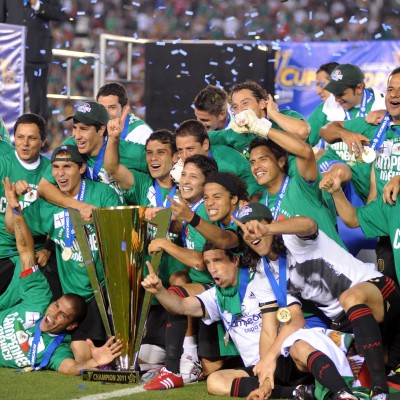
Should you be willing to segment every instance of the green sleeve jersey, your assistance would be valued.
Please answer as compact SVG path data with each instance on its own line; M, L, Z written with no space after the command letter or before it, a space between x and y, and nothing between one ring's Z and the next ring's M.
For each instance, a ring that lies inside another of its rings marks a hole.
M20 197L19 201L22 209L25 209L35 202L38 197L37 188L39 182L49 164L49 161L46 157L40 156L39 165L34 169L27 169L21 165L16 156L15 152L11 152L8 156L0 157L0 183L5 177L9 177L11 182L16 182L20 180L24 180L27 181L32 190L24 195ZM6 232L5 227L5 214L7 203L4 190L4 186L0 184L0 258L6 258L18 255L15 239L15 236ZM35 238L35 249L38 250L44 247L46 236L41 235Z
M190 224L185 224L184 228L185 234L185 242L184 244L185 248L194 250L202 252L206 239L194 228ZM198 271L194 268L189 268L189 274L193 283L208 283L210 284L214 282L210 274L207 269L202 271ZM202 203L195 212L195 213L205 220L212 223L209 218L205 208L204 203Z
M72 243L72 257L68 260L63 260L62 255L63 250L67 247L65 241L65 210L40 198L30 207L23 212L28 225L34 235L39 233L44 234L48 234L55 243L58 270L63 293L75 293L81 295L87 301L91 300L94 295L84 261L75 237ZM119 206L121 203L116 193L109 187L101 183L85 180L86 190L84 201L97 207ZM100 256L99 255L97 239L93 225L86 225L86 233L95 264L98 278L100 284L104 285L104 274Z
M395 267L397 276L400 276L400 203L398 202L393 206L383 202L382 196L379 196L376 200L365 206L356 208L357 217L361 228L367 238L371 238L381 236L390 236L391 243L393 251Z
M0 157L6 156L15 151L15 148L8 142L4 140L0 140Z
M151 133L153 132L150 126L144 121L131 112L128 116L128 130L124 140L135 143L145 146L147 140Z
M212 156L217 163L219 172L229 172L237 175L241 178L246 182L248 187L247 189L250 196L251 196L256 192L263 192L263 187L259 186L256 181L252 174L251 170L250 165L247 159L243 157L240 153L230 147L218 145L211 146L211 152Z
M310 116L307 121L310 126L310 133L307 140L311 147L315 147L321 138L320 135L320 129L328 123L327 115L322 111L324 103L320 103L314 110Z
M345 249L345 246L336 229L336 215L335 210L330 209L328 204L324 200L322 192L319 188L319 183L322 178L321 173L315 182L307 182L297 173L290 177L290 181L285 194L281 202L278 216L278 220L292 217L300 215L309 217L313 219L317 222L319 228L327 234L332 239ZM274 214L277 203L279 192L271 195L267 195L267 191L265 191L259 202L268 206Z
M34 334L37 322L44 314L51 301L52 295L46 279L40 271L36 271L24 277L20 278L20 292L22 301L15 306L9 309L0 312L0 367L13 368L22 368L30 365L29 355L30 351L31 341ZM47 369L57 370L62 361L67 358L74 358L70 347L70 337L68 334L57 348L50 359ZM37 348L38 349L36 363L39 364L42 360L46 350L50 344L54 339L54 335L42 333Z
M1 140L9 144L11 144L11 142L9 134L7 129L2 118L0 116L0 132Z

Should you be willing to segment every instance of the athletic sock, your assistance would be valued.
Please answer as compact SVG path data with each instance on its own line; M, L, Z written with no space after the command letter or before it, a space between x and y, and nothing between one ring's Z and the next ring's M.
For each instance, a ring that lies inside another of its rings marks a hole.
M240 377L242 378L237 378L233 379L230 392L230 396L233 397L247 397L249 394L251 392L259 387L258 377Z
M371 386L372 388L377 386L383 389L384 392L388 392L388 387L386 379L384 357L381 334L377 323L370 308L364 304L360 304L352 307L347 311L348 318L352 325L357 349L364 357L371 377Z
M197 336L195 335L193 336L185 336L183 343L183 353L190 356L191 357L193 361L198 361L198 355L197 351L198 347L197 340Z
M168 317L166 329L166 360L165 365L168 370L176 374L180 372L180 368L179 370L181 356L183 353L183 344L188 324L187 318L186 316L176 315L168 313Z
M339 373L335 365L329 357L320 351L318 350L309 354L307 361L307 366L309 370L317 381L329 389L334 393L344 390L348 392L351 392L341 375Z

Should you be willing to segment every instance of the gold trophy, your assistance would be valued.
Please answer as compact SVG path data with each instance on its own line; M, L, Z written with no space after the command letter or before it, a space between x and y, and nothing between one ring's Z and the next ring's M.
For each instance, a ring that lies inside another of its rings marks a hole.
M137 361L145 324L150 307L151 295L142 288L141 283L147 245L147 229L148 222L157 227L155 238L165 238L169 227L171 213L170 209L160 210L152 221L146 221L144 215L146 207L140 206L121 206L117 207L99 208L93 210L93 220L105 277L108 307L99 284L95 266L85 230L85 225L90 224L81 218L77 210L69 209L76 236L88 273L106 332L108 336L114 335L123 342L122 354L117 360L117 369L108 371L98 370L84 370L83 375L84 380L115 383L139 383L139 375ZM162 253L160 252L152 256L151 262L157 274Z

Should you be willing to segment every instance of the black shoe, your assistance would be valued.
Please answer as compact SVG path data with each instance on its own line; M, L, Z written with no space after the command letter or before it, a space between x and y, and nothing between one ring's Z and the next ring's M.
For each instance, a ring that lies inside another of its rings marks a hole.
M315 400L314 393L315 386L311 384L308 385L298 385L294 391L293 392L293 399L296 400Z
M334 400L358 400L358 398L352 393L345 390L343 390L338 392L331 398Z
M390 395L381 388L382 387L376 386L371 389L369 396L371 400L388 400Z

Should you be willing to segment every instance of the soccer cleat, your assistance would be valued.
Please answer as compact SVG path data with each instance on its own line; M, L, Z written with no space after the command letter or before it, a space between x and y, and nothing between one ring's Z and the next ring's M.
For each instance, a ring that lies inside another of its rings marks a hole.
M389 398L389 394L384 391L381 387L377 386L376 386L371 389L370 394L369 396L371 400L388 400Z
M193 361L193 359L190 355L184 354L183 354L180 361L180 372L182 376L184 384L185 383L189 383L198 381L202 372L202 368L200 363L197 361Z
M159 368L151 368L144 372L140 379L141 382L148 383L160 373L161 367L157 367Z
M314 395L314 391L315 387L311 384L307 385L301 384L303 385L298 385L294 391L293 392L293 399L296 400L313 400L315 399Z
M335 400L358 400L358 398L353 394L348 392L344 390L337 392L333 397L332 399Z
M166 390L174 388L179 388L184 386L182 375L178 374L175 374L169 371L164 367L160 370L159 374L154 377L151 381L144 385L144 390Z

